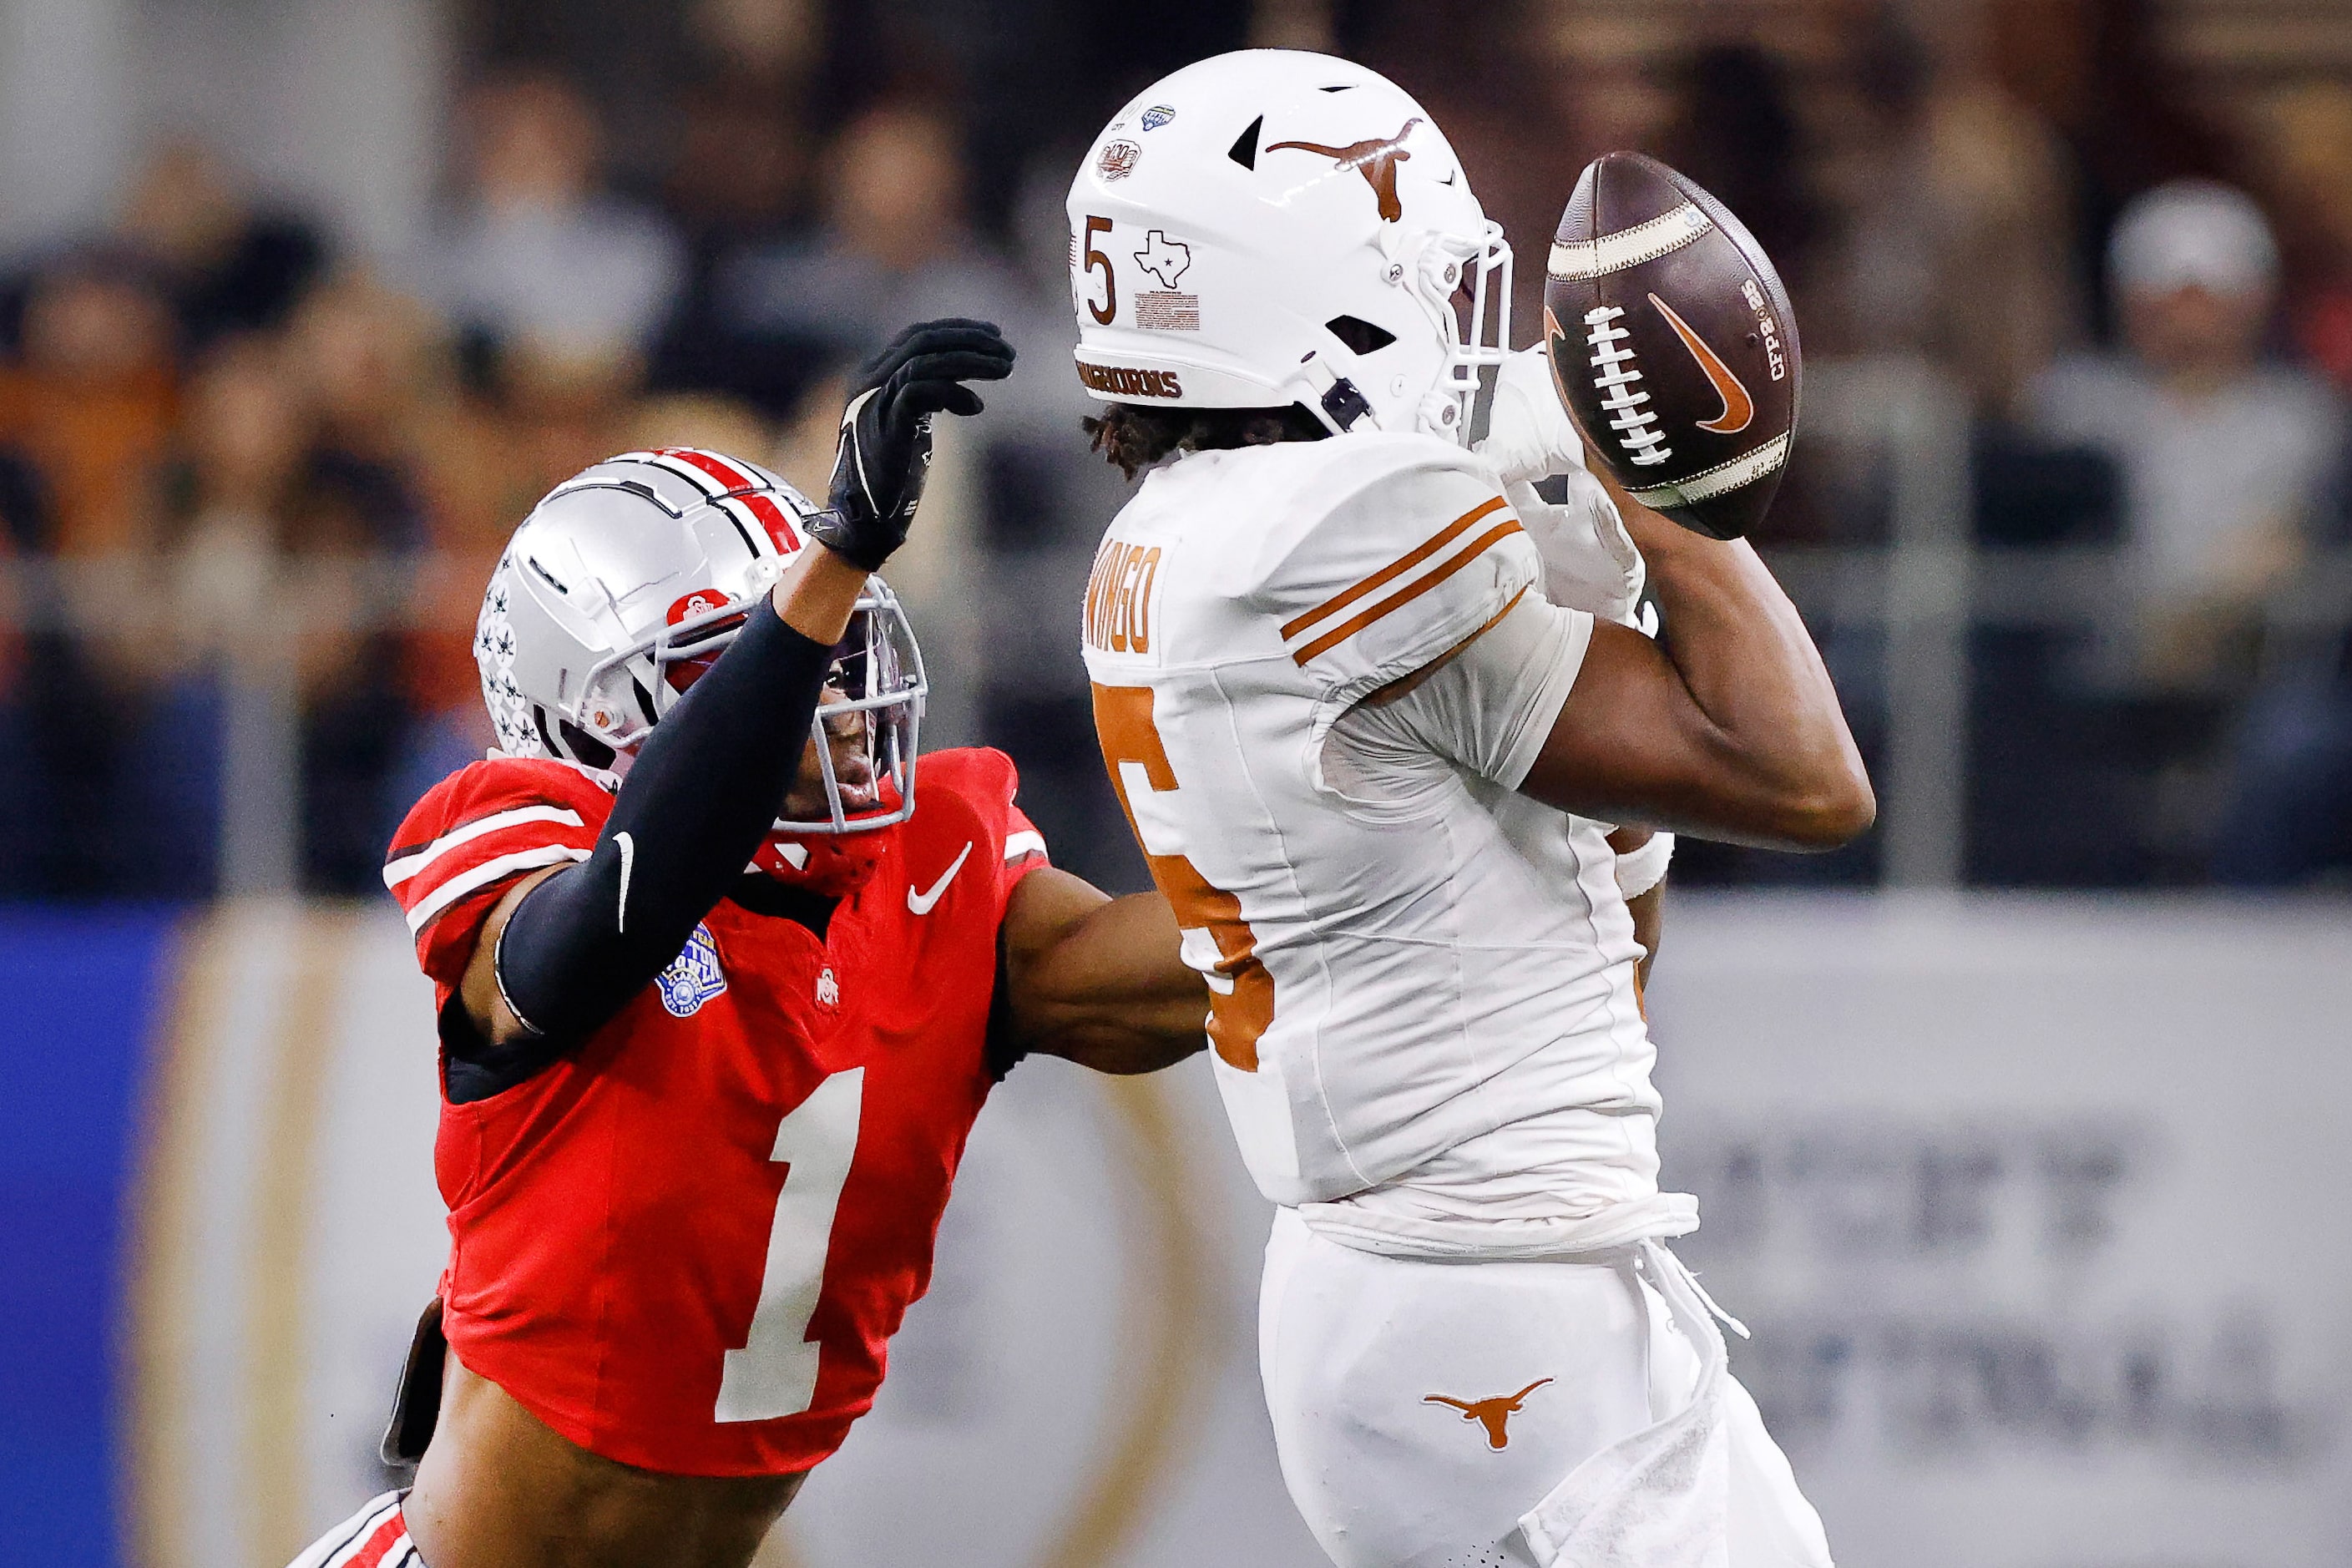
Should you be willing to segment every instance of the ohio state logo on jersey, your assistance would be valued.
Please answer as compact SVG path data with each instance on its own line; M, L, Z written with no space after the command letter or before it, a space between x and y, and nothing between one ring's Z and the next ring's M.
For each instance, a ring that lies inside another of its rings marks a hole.
M655 978L664 1007L672 1016L682 1018L689 1016L729 987L719 963L716 945L707 925L698 922L679 955Z

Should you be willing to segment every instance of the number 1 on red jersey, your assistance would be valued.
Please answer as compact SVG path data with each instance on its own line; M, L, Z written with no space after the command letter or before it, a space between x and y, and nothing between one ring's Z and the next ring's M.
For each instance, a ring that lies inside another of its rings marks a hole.
M744 1347L727 1351L713 1418L719 1423L766 1420L806 1411L814 1402L822 1346L806 1337L818 1301L834 1220L855 1154L862 1110L863 1067L830 1076L780 1121L770 1160L789 1164L772 1223L760 1294Z

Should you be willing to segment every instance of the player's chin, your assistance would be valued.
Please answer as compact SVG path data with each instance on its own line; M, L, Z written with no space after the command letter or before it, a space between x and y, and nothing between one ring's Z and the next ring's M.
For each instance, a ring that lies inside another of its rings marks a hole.
M877 808L882 803L881 783L862 750L836 749L833 756L835 777L844 814L852 816ZM800 769L783 800L780 815L786 821L821 822L831 818L832 808L814 742L804 753Z

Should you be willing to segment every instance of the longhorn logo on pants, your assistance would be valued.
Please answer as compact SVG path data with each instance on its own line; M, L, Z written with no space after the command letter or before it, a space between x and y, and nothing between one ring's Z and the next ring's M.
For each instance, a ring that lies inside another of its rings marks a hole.
M1509 1416L1519 1412L1526 1398L1537 1389L1553 1381L1549 1377L1529 1384L1514 1395L1499 1395L1474 1402L1464 1402L1441 1394L1424 1395L1423 1403L1448 1406L1460 1412L1464 1420L1478 1422L1484 1426L1490 1449L1500 1450L1507 1446L1507 1424Z

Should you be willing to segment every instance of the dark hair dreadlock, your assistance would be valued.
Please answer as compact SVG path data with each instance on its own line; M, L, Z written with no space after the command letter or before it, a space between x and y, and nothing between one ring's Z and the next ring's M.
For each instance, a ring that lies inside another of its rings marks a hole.
M1329 432L1302 404L1286 407L1234 408L1150 407L1110 402L1098 416L1084 418L1082 427L1092 438L1092 449L1100 451L1130 479L1174 452L1235 448L1289 441L1318 440Z

